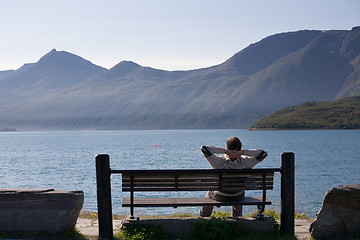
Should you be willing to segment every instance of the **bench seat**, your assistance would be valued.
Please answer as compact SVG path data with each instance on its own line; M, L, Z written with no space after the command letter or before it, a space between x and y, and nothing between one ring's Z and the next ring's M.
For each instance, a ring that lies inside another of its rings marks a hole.
M222 206L243 205L262 205L262 197L245 197L241 201L229 202L221 202L208 198L203 197L201 198L134 198L134 202L133 207L180 207L203 206L207 205L218 206ZM122 203L122 207L131 207L130 198L123 198ZM266 197L265 205L271 205L271 201Z

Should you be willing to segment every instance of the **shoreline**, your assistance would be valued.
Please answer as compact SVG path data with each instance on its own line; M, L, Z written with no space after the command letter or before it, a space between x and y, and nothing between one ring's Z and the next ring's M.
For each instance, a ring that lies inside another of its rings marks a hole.
M247 130L252 131L259 131L276 130L274 131L281 130L287 131L290 130L360 130L360 128L250 128Z
M0 132L18 132L18 130L14 128L2 127L4 128L0 128Z

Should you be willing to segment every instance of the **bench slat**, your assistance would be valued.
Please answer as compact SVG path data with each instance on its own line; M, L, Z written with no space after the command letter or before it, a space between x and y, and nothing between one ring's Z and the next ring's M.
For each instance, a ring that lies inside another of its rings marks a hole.
M140 175L135 174L133 175L128 175L122 176L123 181L130 181L130 177L132 176L136 179L142 179L152 181L157 181L165 179L171 180L175 178L175 176L179 179L183 179L184 181L189 180L189 181L201 179L219 179L219 175L205 175L207 176L201 175L186 175L188 176L180 175ZM223 180L224 179L248 179L246 178L255 179L262 179L262 175L257 174L255 175L245 174L247 175L241 174L226 174L222 175ZM266 174L267 179L268 178L273 178L275 174Z
M198 186L180 187L176 188L173 186L165 187L161 186L163 187L138 187L133 190L136 192L145 192L150 191L148 192L155 191L207 191L209 190L214 191L219 190L219 186L211 186L213 187L207 186ZM247 186L243 188L239 187L232 187L234 188L229 187L225 187L221 190L224 191L232 191L253 190L263 190L262 186ZM122 188L123 193L124 192L130 192L132 188L128 187L126 188ZM268 190L272 190L274 186L269 186L265 189Z
M144 174L148 175L149 174L165 175L172 174L170 175L179 174L188 174L192 175L209 174L214 174L212 173L221 174L225 174L223 173L230 174L240 174L238 173L245 174L249 173L252 174L256 174L269 173L280 172L282 168L262 168L260 169L156 169L152 169L124 170L117 170L111 169L111 173L118 173L126 175L135 174Z
M244 197L244 199L240 201L232 202L221 202L208 198L202 197L204 198L134 198L134 207L184 207L209 205L216 206L221 206L244 205L257 205L262 204L262 197ZM130 207L130 198L123 198L122 203L122 207ZM266 198L265 205L271 205L271 201Z
M198 184L178 184L176 187L174 183L164 184L159 184L144 183L140 184L134 184L134 191L137 191L137 189L142 188L147 188L145 187L152 188L165 188L177 190L175 189L180 188L199 188L197 187L204 188L208 188L206 187L213 188L219 188L219 184L218 183ZM262 188L262 184L224 184L223 183L222 188L248 188L248 190ZM266 189L272 188L273 184L266 184ZM123 189L130 189L131 185L125 185L124 187L123 185Z
M155 173L141 173L143 172L137 173L135 172L130 174L126 173L122 174L123 179L124 178L130 178L130 176L135 176L139 178L172 178L176 175L177 176L179 176L179 178L191 178L189 179L198 178L212 178L216 176L222 175L223 177L227 176L232 178L237 177L251 177L260 176L260 177L264 174L267 176L272 176L275 174L272 172L267 172L261 173L263 172L244 173L238 172L240 173L198 173L194 174L182 173L175 173L177 172L171 173L161 174L161 172Z
M168 178L164 179L160 178L139 178L135 177L134 180L135 184L137 182L155 182L160 184L163 183L173 182L177 181L179 183L193 183L205 182L203 183L210 182L219 182L219 178L199 178L189 179L177 178L179 179L172 178ZM233 183L239 182L243 183L250 182L254 182L261 183L262 181L262 177L254 178L224 178L224 177L221 179L223 183L228 183L226 182ZM130 184L131 180L129 179L123 179L123 184ZM267 177L265 178L267 182L273 182L273 177Z
M160 182L146 181L139 181L135 179L134 182L134 186L150 185L163 186L175 185L175 184L183 186L187 186L206 185L219 185L219 181L195 181L191 182L175 181L164 181ZM241 181L243 182L237 181L222 181L222 186L237 186L237 185L241 186L252 185L262 185L262 181ZM130 186L130 182L123 182L123 186ZM274 181L266 181L267 185L272 185Z

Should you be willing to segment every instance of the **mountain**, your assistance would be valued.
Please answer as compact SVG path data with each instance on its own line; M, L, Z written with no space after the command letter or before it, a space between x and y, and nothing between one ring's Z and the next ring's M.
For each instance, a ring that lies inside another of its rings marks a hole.
M278 109L311 101L329 101L346 97L360 95L360 27L355 27L351 30L332 30L328 31L306 30L275 34L255 43L240 51L223 63L206 68L184 71L168 71L141 66L131 61L123 61L107 70L69 52L52 50L35 63L26 64L18 70L0 72L0 127L12 127L20 130L53 129L155 129L248 128L256 121Z
M106 70L106 69L95 65L88 61L76 55L63 51L57 51L53 49L39 60L37 63L30 64L26 64L16 71L13 71L1 81L1 89L14 89L25 88L29 90L32 90L36 88L49 89L63 88L68 88Z
M252 125L252 129L349 129L360 128L360 96L355 97L350 97L332 101L330 102L309 102L294 106L284 108L277 111L264 118Z

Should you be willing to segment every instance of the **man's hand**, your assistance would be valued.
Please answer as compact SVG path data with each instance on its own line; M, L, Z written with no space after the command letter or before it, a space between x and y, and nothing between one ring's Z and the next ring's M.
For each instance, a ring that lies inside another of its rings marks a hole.
M226 155L227 154L231 160L236 160L234 159L240 158L241 155L243 155L243 151L241 149L240 151L234 150L228 150L228 149L224 151Z

